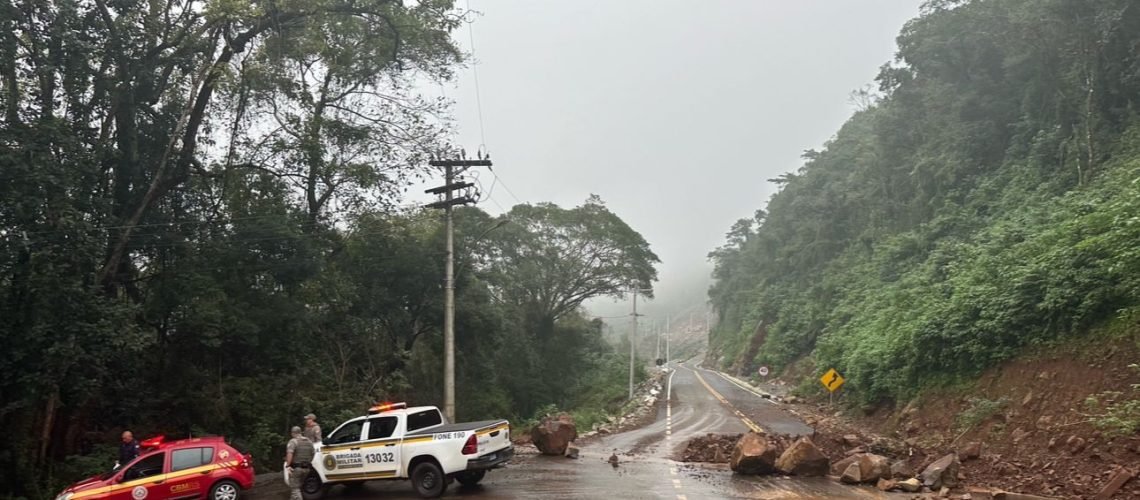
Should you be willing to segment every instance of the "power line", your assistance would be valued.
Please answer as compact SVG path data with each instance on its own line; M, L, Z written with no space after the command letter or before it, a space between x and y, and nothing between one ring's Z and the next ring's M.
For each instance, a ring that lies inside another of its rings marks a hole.
M610 316L605 316L583 315L592 319L610 319L633 318L632 314L624 314L626 315Z
M485 191L482 183L478 174L480 172L476 172L473 178L478 185L480 193L476 201L477 203L481 202L485 199L494 204L504 214L508 212L498 201L493 198L493 192L498 180L496 176L493 180L490 189Z
M509 195L515 200L517 204L525 204L507 185L500 176L499 177L492 169L491 173L495 178L497 183L502 185Z
M481 146L485 150L487 146L484 117L481 101L481 89L478 74L478 58L477 58L473 32L473 26L474 22L468 22L469 41L473 63L472 64L472 70L476 93L477 114L479 123ZM492 191L496 184L502 184L504 188L517 204L525 204L503 181L492 169L491 172L494 177L494 182L491 189ZM500 208L504 213L508 211L500 205L488 194L488 198ZM470 0L466 0L467 11L471 12Z
M478 116L480 129L481 144L485 149L486 141L483 113L481 103L481 94L477 68L478 62L476 55L473 32L473 22L468 22L469 40L471 48L472 62L472 69L476 92L476 99ZM471 12L470 0L467 0L467 10Z

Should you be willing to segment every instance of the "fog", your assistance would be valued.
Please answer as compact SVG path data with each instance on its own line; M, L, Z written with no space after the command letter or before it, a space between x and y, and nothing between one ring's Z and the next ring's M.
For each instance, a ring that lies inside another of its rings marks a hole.
M570 207L595 194L650 242L662 261L656 299L643 308L651 315L704 301L710 269L706 254L720 244L731 223L761 208L775 189L767 180L799 167L802 150L821 147L854 110L849 93L873 82L880 66L894 56L895 37L906 21L917 14L921 0L800 0L789 2L754 0L690 2L654 0L582 0L567 2L524 0L471 0L474 24L455 34L467 50L473 38L475 66L461 71L455 84L439 89L456 102L457 142L471 152L483 143L493 156L497 180L482 208L495 214L519 202L550 201ZM628 305L608 300L591 302L590 311L602 317L629 313ZM489 189L493 178L485 172L481 181Z

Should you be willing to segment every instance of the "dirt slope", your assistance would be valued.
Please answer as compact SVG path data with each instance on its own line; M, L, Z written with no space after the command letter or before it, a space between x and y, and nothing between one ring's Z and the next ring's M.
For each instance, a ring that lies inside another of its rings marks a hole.
M915 450L914 462L930 461L945 453L956 451L960 454L973 443L980 452L979 459L965 460L962 468L969 484L991 486L1016 491L1074 498L1093 498L1117 470L1125 468L1140 474L1140 435L1113 436L1092 425L1097 411L1086 406L1086 399L1109 391L1132 392L1131 384L1140 383L1140 376L1127 365L1140 363L1139 335L1106 338L1043 349L986 372L970 386L931 392L900 409L882 409L870 415L855 417L855 425L903 440ZM1140 498L1140 479L1132 479L1113 498Z

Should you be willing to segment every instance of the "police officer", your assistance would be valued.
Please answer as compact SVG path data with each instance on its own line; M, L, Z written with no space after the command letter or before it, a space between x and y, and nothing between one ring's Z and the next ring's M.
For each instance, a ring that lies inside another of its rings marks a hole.
M302 430L298 425L291 428L291 438L287 445L287 453L284 465L290 469L289 487L291 491L290 500L302 500L301 489L304 479L310 473L311 461L316 453L311 441L303 435Z
M316 421L316 414L310 413L304 417L305 427L303 432L304 436L310 440L314 444L322 442L321 428Z
M115 467L116 469L129 463L136 458L140 453L140 444L135 440L131 431L127 430L121 434L121 442L118 461Z

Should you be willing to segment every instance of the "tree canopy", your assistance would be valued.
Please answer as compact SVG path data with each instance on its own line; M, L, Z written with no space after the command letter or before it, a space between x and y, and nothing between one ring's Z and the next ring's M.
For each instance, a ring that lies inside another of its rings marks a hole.
M430 405L441 400L443 227L437 214L399 206L410 179L424 175L428 157L450 153L449 102L422 95L417 82L447 80L464 58L450 37L465 15L448 0L288 0L265 3L201 0L183 2L14 0L0 3L0 314L0 370L0 422L11 438L0 454L0 494L50 499L63 485L105 468L118 431L128 427L140 435L226 434L263 464L273 463L296 416L314 410L327 427L386 397ZM641 281L654 279L652 252L617 216L601 208L565 210L542 204L517 208L520 222L485 232L492 217L473 208L457 211L459 417L528 417L549 404L600 412L624 401L624 370L599 325L577 311L582 300L612 291L597 284L576 288L566 281L545 289L561 298L548 333L566 343L555 359L523 319L550 313L533 303L503 299L527 295L496 260L518 248L583 248L615 244ZM582 219L609 225L587 232L567 219L542 221L542 228L563 231L557 245L521 214L537 208L553 214L582 212ZM540 255L514 255L515 265L541 268ZM610 268L594 276L612 280L623 271ZM546 368L557 361L567 368L555 373Z
M656 278L655 265L659 260L642 236L606 208L600 199L595 196L579 207L564 209L549 203L516 206L503 217L511 223L497 237L500 246L488 266L499 279L493 283L501 290L501 298L513 304L536 312L541 333L549 333L541 324L552 325L554 321L578 309L584 300L596 297L618 297L632 288L649 289Z
M803 167L777 180L781 189L756 216L733 225L725 245L711 253L717 279L708 294L721 319L712 338L724 365L746 371L764 363L782 369L798 363L819 373L834 365L848 378L846 388L863 403L908 398L925 385L975 373L1016 354L1026 346L1081 333L1131 316L1140 302L1135 242L1140 134L1136 111L1140 92L1140 9L1134 2L1074 0L1027 1L938 0L925 3L920 16L906 24L899 36L897 58L881 68L873 103L855 113L822 150L805 152Z

